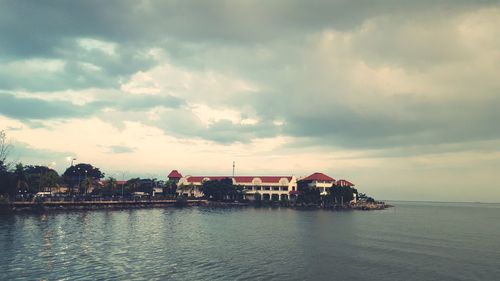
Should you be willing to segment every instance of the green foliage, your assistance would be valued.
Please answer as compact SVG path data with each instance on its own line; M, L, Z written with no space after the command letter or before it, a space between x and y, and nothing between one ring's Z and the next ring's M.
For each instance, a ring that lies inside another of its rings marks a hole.
M16 192L15 183L15 175L9 171L9 164L7 160L10 149L10 144L8 144L5 132L0 130L0 195L15 196Z
M178 186L177 188L177 183L174 181L168 180L163 189L163 195L166 196L175 196Z
M7 138L6 134L3 130L1 131L0 132L0 172L7 172L9 169L9 164L7 161L8 156L11 149L11 145L7 142Z
M211 180L203 182L201 189L205 197L211 200L221 201L224 200L243 200L244 188L241 186L234 186L231 178L227 178L219 180Z
M117 187L117 182L115 178L111 177L109 177L104 186L94 188L92 192L93 195L99 195L108 197L121 194L121 188L119 191Z
M328 190L328 194L327 196L329 200L334 203L341 204L341 203L345 204L350 202L350 201L354 199L354 194L358 193L356 189L348 186L338 186L334 185Z
M62 176L64 180L64 182L73 187L81 185L81 181L87 179L92 182L100 179L104 177L104 173L101 172L100 169L95 167L90 164L81 163L74 166L68 167L65 171Z
M314 204L319 205L321 201L321 197L319 189L312 187L310 187L308 182L304 181L298 181L297 184L297 189L299 193L296 202L300 204Z
M127 181L124 187L124 191L125 195L130 195L134 192L144 192L148 194L152 194L156 181L155 179L148 179L134 178Z
M21 171L22 164L17 164L15 173L16 175L16 180L19 187L26 186L27 192L34 193L41 191L44 188L57 186L61 181L61 180L57 172L54 170L45 166L32 165L24 166Z

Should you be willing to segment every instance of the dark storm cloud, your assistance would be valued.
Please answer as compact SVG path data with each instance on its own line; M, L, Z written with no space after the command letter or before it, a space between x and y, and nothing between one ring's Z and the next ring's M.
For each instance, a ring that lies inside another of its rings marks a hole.
M0 63L4 66L0 73L0 90L49 91L93 88L116 89L138 71L144 71L165 62L148 53L153 48L162 49L177 65L187 65L186 70L212 70L237 74L262 88L257 95L236 94L219 98L217 92L199 93L200 99L210 106L243 109L242 104L261 121L254 125L236 124L228 120L220 120L206 127L187 107L189 99L170 95L101 97L95 102L81 106L65 102L16 97L0 93L0 114L22 120L91 116L105 107L132 113L120 115L117 122L131 118L164 129L167 133L180 136L197 137L223 143L246 142L256 138L284 135L310 139L311 144L328 144L359 148L402 146L421 144L434 144L498 138L498 130L494 121L500 118L497 113L498 99L424 101L412 98L397 100L384 98L374 101L374 108L358 108L342 101L350 87L342 87L343 78L328 74L331 69L318 68L321 58L308 62L307 53L316 51L307 42L309 36L327 30L342 32L356 31L369 20L385 18L366 35L351 40L349 45L359 62L402 67L424 65L420 70L453 60L462 60L468 54L443 26L443 36L426 36L436 20L451 18L456 13L498 5L496 1L363 1L198 1L0 1ZM60 61L62 66L56 71L32 70L29 65L15 63L39 59ZM163 114L158 122L149 121L139 114L155 107L177 109ZM85 48L81 43L85 38L108 45L112 51L96 47ZM399 27L421 26L423 31L415 36ZM268 59L256 60L259 47L270 54ZM451 42L458 47L443 48L437 51L431 47ZM334 81L332 87L322 86L320 79ZM284 126L273 126L274 120L284 120ZM384 103L390 104L386 112L380 110ZM331 55L339 59L344 53ZM499 90L494 84L491 90Z
M91 116L105 108L113 108L124 112L146 110L158 106L168 108L177 108L184 104L183 100L175 97L167 96L149 96L141 97L129 96L115 100L101 100L81 105L76 105L72 103L64 101L48 101L37 98L23 97L18 97L14 94L0 92L0 114L12 118L22 120L31 126L39 127L44 125L32 120L39 120L67 118L73 118L85 116Z
M1 0L0 22L1 46L4 51L21 57L57 55L57 46L73 38L88 37L116 42L135 44L150 41L159 42L169 37L195 42L220 40L246 43L273 39L286 33L299 33L326 28L334 28L340 30L350 29L362 23L366 18L393 13L410 14L422 11L428 11L430 6L436 10L447 11L461 9L471 6L486 5L497 1L439 1L397 1L389 0L373 2L368 0L356 1L308 1L306 5L301 1L149 1L124 0L106 1L23 1Z

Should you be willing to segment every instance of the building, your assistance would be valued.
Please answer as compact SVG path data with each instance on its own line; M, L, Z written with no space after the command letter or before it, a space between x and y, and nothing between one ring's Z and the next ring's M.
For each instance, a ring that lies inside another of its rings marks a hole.
M335 179L322 173L318 172L317 172L302 179L300 180L307 182L310 187L318 188L320 190L320 194L323 195L327 195L327 193L328 189L332 187L336 183Z
M290 192L297 190L297 182L295 176L237 176L233 177L229 176L187 176L180 179L177 194L180 195L196 197L202 197L203 193L199 190L204 181L213 180L219 180L227 178L232 179L234 185L238 185L243 186L246 192L245 195L245 199L254 200L256 196L260 196L262 200L274 200L276 201L289 199Z
M181 175L177 170L172 170L167 177L168 177L169 181L171 181L177 183L179 182L182 177L182 173Z
M177 195L182 195L188 197L202 197L201 187L205 181L213 180L232 179L233 184L242 186L245 190L245 199L254 200L258 195L263 200L277 201L293 199L301 192L297 188L297 180L306 182L311 187L318 188L322 196L327 195L330 188L334 185L347 186L351 187L355 185L346 180L341 180L337 181L333 178L323 173L317 172L305 177L297 179L295 176L206 176L187 176L183 177L177 170L173 170L169 175L169 180L178 179L178 186L176 191Z
M342 179L340 181L339 179L336 183L337 186L347 187L351 187L355 186L354 184L349 181Z

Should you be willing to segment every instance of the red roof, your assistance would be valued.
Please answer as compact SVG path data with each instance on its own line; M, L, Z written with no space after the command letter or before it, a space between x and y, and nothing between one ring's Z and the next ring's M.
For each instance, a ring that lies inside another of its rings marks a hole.
M252 181L256 178L260 179L264 185L264 183L273 183L275 184L279 182L282 178L286 178L289 182L293 178L290 176L235 176L234 179L236 182L236 184L243 183L252 183ZM191 176L187 178L187 182L191 183L198 182L202 182L204 178L205 179L214 180L219 180L229 178L233 178L230 176Z
M340 181L339 179L336 183L337 186L355 186L354 184L349 181L342 179Z
M303 179L305 181L330 181L332 182L336 180L322 173L317 172Z
M178 179L182 178L182 175L176 170L172 170L168 176L168 178L171 178Z

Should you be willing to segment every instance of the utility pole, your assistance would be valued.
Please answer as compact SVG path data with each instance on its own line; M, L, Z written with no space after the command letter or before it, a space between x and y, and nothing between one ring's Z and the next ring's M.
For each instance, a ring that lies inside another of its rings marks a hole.
M122 181L121 188L122 198L121 198L123 201L124 193L124 178L125 172L122 171L121 174L122 172Z
M235 161L233 161L233 169L232 176L234 179L235 171Z

